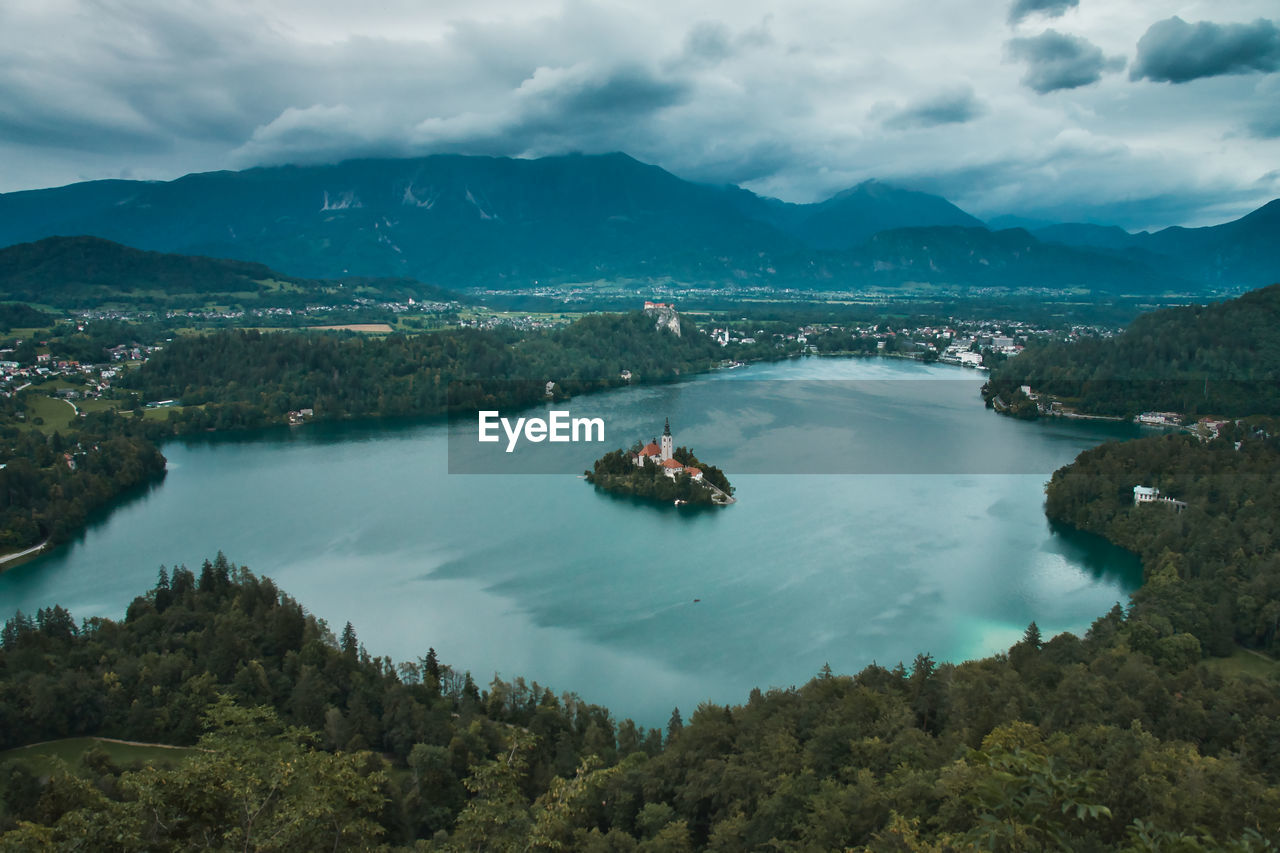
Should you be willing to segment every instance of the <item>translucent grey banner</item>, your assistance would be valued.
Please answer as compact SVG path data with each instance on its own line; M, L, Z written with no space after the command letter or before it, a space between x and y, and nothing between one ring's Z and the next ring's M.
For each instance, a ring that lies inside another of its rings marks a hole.
M581 474L606 452L661 443L665 423L669 420L673 446L690 448L702 463L717 466L728 476L767 474L1038 474L1046 477L1087 448L1108 440L1142 435L1142 427L1127 422L1084 420L1050 417L1028 422L998 415L985 406L979 390L986 375L957 372L958 379L826 380L752 380L728 371L678 383L621 388L505 408L497 402L507 396L493 383L485 383L492 407L454 416L449 425L449 472L455 474ZM516 386L524 394L528 382Z

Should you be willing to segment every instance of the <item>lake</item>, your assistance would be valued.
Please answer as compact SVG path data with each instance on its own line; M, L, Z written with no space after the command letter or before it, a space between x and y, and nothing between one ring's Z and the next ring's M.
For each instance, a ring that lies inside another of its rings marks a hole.
M71 543L0 575L0 613L61 604L78 617L122 617L128 602L154 584L160 565L197 567L219 551L279 585L338 632L349 619L371 653L406 661L435 647L443 663L471 671L482 688L496 672L572 692L646 725L663 725L675 705L687 716L700 702L743 703L750 689L800 685L827 665L849 674L874 661L890 666L924 652L957 662L1008 648L1034 619L1044 634L1083 630L1142 581L1137 558L1096 539L1052 531L1043 514L1043 487L1051 472L1100 441L1139 434L1129 425L1063 421L1019 422L986 411L977 392L984 376L970 370L891 359L807 358L710 373L672 384L619 389L550 406L605 420L606 444L523 445L516 454L475 442L475 422L324 424L167 443L169 473L161 485L122 502ZM605 451L658 435L669 416L676 441L727 473L737 490L737 504L710 510L647 504L598 492L576 476Z

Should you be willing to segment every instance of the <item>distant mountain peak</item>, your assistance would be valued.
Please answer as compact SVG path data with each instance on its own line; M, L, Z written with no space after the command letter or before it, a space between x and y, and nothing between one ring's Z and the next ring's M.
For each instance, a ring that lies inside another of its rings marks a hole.
M882 197L898 193L910 193L914 192L883 181L876 178L870 178L838 192L831 196L826 201L828 202L862 196L867 197Z
M1271 201L1241 218L1238 222L1261 221L1268 221L1276 219L1280 219L1280 198ZM1277 234L1277 239L1280 239L1280 234Z
M842 191L822 202L811 206L812 211L795 232L809 243L825 249L851 249L864 243L878 232L898 228L939 226L985 227L984 223L968 214L944 198L920 191L910 190L873 178Z

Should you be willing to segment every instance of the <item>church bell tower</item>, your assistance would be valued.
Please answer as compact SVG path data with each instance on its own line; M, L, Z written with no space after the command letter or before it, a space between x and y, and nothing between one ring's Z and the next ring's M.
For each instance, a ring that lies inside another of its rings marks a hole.
M665 423L664 432L661 441L661 460L665 461L673 458L673 438L671 432L668 418Z

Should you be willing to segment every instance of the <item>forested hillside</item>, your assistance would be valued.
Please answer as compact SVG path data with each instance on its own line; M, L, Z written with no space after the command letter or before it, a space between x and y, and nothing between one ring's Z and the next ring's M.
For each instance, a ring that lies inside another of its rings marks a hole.
M281 274L259 263L191 255L144 251L97 237L85 236L54 236L36 241L0 248L0 298L68 308L97 309L110 304L146 309L199 307L213 301L229 304L300 307L319 302L347 302L359 295L404 298L452 299L455 295L435 287L403 279L371 279L349 276L342 282L308 280ZM24 325L8 320L0 313L0 322L11 326Z
M701 705L685 720L675 711L666 732L647 731L579 698L515 679L479 686L425 650L418 660L395 665L364 650L350 624L335 635L270 582L219 557L194 572L179 567L131 605L123 623L96 618L80 624L59 607L9 619L0 635L0 734L4 747L84 733L202 747L175 770L125 770L90 752L85 763L41 779L19 759L0 769L0 845L10 849L136 848L360 849L377 843L428 850L836 850L1169 850L1264 849L1263 838L1280 838L1280 697L1274 683L1230 677L1202 663L1196 642L1150 605L1128 618L1119 608L1098 620L1083 639L1064 635L1045 641L1033 625L1007 654L954 666L919 655L910 668L871 666L851 678L824 671L803 687L752 693L741 706Z
M57 433L47 436L36 430L27 431L7 426L0 427L0 554L15 552L45 541L54 546L67 539L84 525L89 514L125 491L162 478L166 461L154 444L128 421L119 421L122 428L105 430L93 427L66 436Z
M178 427L257 425L280 420L290 409L314 408L317 417L335 417L442 414L448 409L472 411L482 407L527 405L545 399L545 382L554 381L563 393L572 394L623 384L622 370L629 370L635 382L665 379L712 367L721 359L720 348L686 321L681 336L655 329L654 319L640 312L623 315L587 315L566 328L544 333L464 330L421 335L393 335L382 338L355 335L274 333L230 331L178 338L123 382L147 400L177 399L187 406L205 406L174 415Z
M1275 532L1280 513L1280 440L1274 419L1248 419L1225 427L1218 438L1205 442L1188 435L1167 435L1104 445L1082 453L1073 464L1056 472L1048 488L1046 510L1050 518L1100 535L1142 556L1148 581L1134 596L1138 614L1158 614L1158 624L1195 637L1206 652L1228 655L1236 642L1274 654L1280 653L1280 543ZM1170 505L1134 505L1133 486L1155 486L1164 495L1187 503L1180 512Z
M1042 344L1028 348L993 371L988 386L988 396L1002 395L1007 403L1014 399L1019 385L1030 385L1034 392L1062 398L1084 413L1130 415L1149 410L1175 411L1193 415L1233 416L1280 413L1280 285L1273 285L1225 302L1160 310L1141 315L1119 336Z
M0 288L6 298L56 305L92 307L116 298L127 298L145 294L166 296L241 293L252 294L263 288L261 282L274 277L269 268L255 263L141 251L94 237L51 237L39 241L0 249Z

